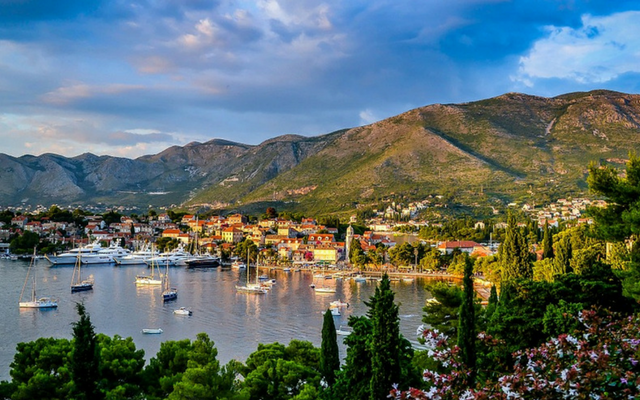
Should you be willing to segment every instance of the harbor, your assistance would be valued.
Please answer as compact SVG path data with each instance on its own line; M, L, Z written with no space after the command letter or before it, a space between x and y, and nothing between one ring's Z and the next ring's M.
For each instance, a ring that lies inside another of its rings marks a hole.
M317 293L308 286L314 282L313 271L306 269L286 271L280 268L260 268L260 274L277 281L265 295L237 293L235 285L246 281L246 269L217 268L195 269L170 267L171 285L179 289L177 300L162 301L162 285L135 285L136 275L148 273L147 266L122 266L91 264L82 267L83 277L93 279L95 288L91 291L71 293L70 288L74 265L52 266L43 258L36 262L39 295L58 298L58 308L45 310L19 309L18 302L22 286L29 267L29 260L11 261L3 258L0 262L1 301L4 305L1 316L4 322L0 327L0 380L9 379L9 366L13 359L17 343L44 337L71 338L71 324L77 320L75 302L84 302L97 332L111 336L132 337L138 349L143 349L147 360L155 356L162 342L170 340L194 339L197 333L206 332L214 341L219 353L218 358L223 364L232 359L243 360L256 349L259 343L287 343L293 339L310 341L318 347L321 342L322 314L337 300L348 303L350 307L341 307L339 315L334 315L335 327L346 327L350 315L365 315L367 308L364 304L374 292L377 282L374 276L362 282L343 278L324 279L323 285L336 289L334 293ZM424 288L427 278L417 277L411 281L393 281L392 286L396 294L395 300L400 306L401 329L406 338L416 345L416 329L421 323L423 306L430 295ZM143 329L162 329L162 334L143 334ZM192 315L174 313L182 307L188 308ZM249 267L250 279L255 280L255 268ZM344 357L345 348L341 343L341 352ZM247 344L238 347L238 341Z

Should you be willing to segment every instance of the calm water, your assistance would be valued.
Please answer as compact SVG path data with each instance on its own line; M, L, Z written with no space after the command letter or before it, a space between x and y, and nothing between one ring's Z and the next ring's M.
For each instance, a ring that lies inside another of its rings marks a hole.
M132 337L137 347L145 350L147 360L156 354L162 341L188 338L193 340L198 332L206 332L214 341L218 350L218 358L223 364L234 358L244 362L248 355L257 349L258 343L280 342L287 345L291 339L306 340L320 346L323 314L333 300L341 299L351 304L342 316L334 316L336 327L347 324L348 315L365 315L367 308L363 303L374 293L376 282L356 283L351 281L331 280L315 283L336 286L337 294L316 294L308 285L314 281L310 272L293 272L271 271L270 276L277 279L277 283L267 295L236 294L235 284L245 279L245 271L212 269L206 270L189 270L175 267L170 270L171 284L179 289L178 300L162 304L161 287L142 287L134 285L135 275L148 272L145 266L120 267L101 265L83 267L83 278L93 274L96 283L94 291L71 294L69 289L73 266L50 267L46 260L39 260L36 266L38 296L57 296L59 307L53 310L19 309L18 303L29 265L26 261L0 260L0 326L0 380L9 379L9 366L13 359L17 343L34 340L40 337L71 338L71 324L78 319L74 302L84 301L97 332L112 336ZM401 329L406 338L415 343L416 327L421 324L422 308L428 295L422 281L391 283L396 292L396 302L400 304ZM186 306L194 312L192 316L177 316L172 312L180 306ZM143 335L142 328L159 328L165 331L159 335Z

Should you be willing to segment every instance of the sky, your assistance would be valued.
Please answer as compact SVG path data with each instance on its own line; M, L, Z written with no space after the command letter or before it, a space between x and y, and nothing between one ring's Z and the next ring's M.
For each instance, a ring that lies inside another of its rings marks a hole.
M604 89L640 94L640 2L620 0L419 0L253 0L103 0L0 0L0 152L14 156L54 153L70 157L86 153L134 158L196 141L202 143L216 138L254 145L283 134L317 136L341 129L369 124L421 106L480 100L511 92L551 97L570 92Z

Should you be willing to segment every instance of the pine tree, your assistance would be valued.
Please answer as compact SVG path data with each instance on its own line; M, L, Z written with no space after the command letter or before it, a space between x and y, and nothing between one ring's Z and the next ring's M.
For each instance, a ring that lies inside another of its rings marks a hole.
M467 380L468 386L473 386L476 373L475 369L476 365L476 348L475 344L476 336L476 332L475 328L476 324L475 307L474 301L475 295L472 276L473 272L473 264L470 260L466 260L463 281L464 294L460 308L459 317L458 346L461 352L461 357L468 371Z
M542 259L554 258L553 243L553 236L550 232L548 222L545 221L543 241L543 250Z
M500 259L499 264L501 268L502 276L502 281L509 281L520 278L531 279L533 275L532 265L528 248L525 238L519 230L514 215L508 216L508 224L504 240L500 248Z
M92 323L83 303L77 303L76 308L80 319L73 324L73 350L71 356L70 369L71 377L73 381L73 399L90 400L103 398L97 386L97 382L100 378L99 369L99 357L96 336Z
M333 317L330 310L327 310L324 315L322 334L320 365L321 372L327 384L332 387L336 380L336 373L340 368L340 362L336 331Z

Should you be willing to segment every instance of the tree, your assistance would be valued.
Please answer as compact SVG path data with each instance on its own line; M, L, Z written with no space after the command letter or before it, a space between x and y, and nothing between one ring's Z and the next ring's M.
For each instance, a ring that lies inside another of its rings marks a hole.
M366 261L366 257L362 249L360 241L354 238L351 242L349 252L349 260L351 264L358 266L364 265Z
M572 248L570 239L569 235L563 235L556 244L555 258L553 259L554 270L561 274L572 272L571 265L572 252Z
M100 380L100 373L99 366L100 362L96 336L92 323L83 303L76 303L76 308L80 319L73 324L73 350L71 355L70 370L73 382L72 393L76 399L85 399L90 400L103 398L98 388L97 382Z
M372 324L369 318L365 316L349 316L348 325L352 328L352 332L349 336L345 337L344 342L347 347L347 353L344 366L338 374L336 384L330 390L331 396L324 397L328 399L369 399L371 391L370 384L372 372L371 353L371 349L368 343L372 332Z
M422 321L428 325L451 338L451 340L457 340L458 328L458 316L462 302L463 292L459 286L450 284L446 282L435 282L427 285L427 290L434 296L432 300L428 300L423 310L425 312Z
M217 356L217 349L206 333L199 333L191 348L186 369L179 380L174 384L173 391L168 395L168 400L185 400L190 399L213 400L234 398L238 389L235 378L238 368L237 362L233 361L221 369Z
M335 383L336 377L336 371L339 371L340 367L340 361L335 324L330 310L327 310L324 315L322 331L322 338L320 360L320 369L326 383L331 386Z
M112 338L102 334L97 334L97 342L100 356L99 375L100 379L99 384L100 389L108 399L131 399L141 394L142 373L145 362L144 357L144 350L137 350L134 342L131 337L125 339L117 335Z
M274 207L268 207L266 210L266 218L270 219L275 218L279 215Z
M473 272L473 262L467 261L465 265L463 283L463 292L462 303L460 307L459 322L458 343L461 358L469 372L468 379L469 384L472 385L475 379L476 355L476 349L475 345L476 335L475 295L472 276Z
M72 343L67 339L40 338L35 341L18 344L10 372L13 381L2 383L2 391L6 398L21 400L41 399L62 400L70 397L71 381L69 366L69 358L72 351Z
M160 348L156 356L151 359L143 372L143 378L145 391L149 399L166 399L173 390L175 384L180 381L188 366L188 362L192 349L192 345L190 339L185 339L178 341L168 341L161 343Z
M515 217L511 214L508 218L508 224L505 238L500 247L500 265L502 277L502 281L508 281L520 278L530 279L533 275L530 255L527 244L522 234L517 227Z
M369 308L368 315L372 323L371 336L368 343L370 349L371 359L370 400L386 399L394 383L406 388L413 380L411 362L413 351L410 344L402 335L399 328L399 307L394 302L395 293L391 290L388 275L384 274L380 283L377 287L374 294L366 304Z
M246 366L241 368L241 372L245 379L242 386L242 394L247 396L251 399L282 400L294 399L314 391L319 391L321 378L320 367L320 349L316 348L309 342L304 341L292 340L287 347L279 343L267 344L259 344L257 351L251 354L246 361Z
M542 240L543 250L542 259L554 258L553 245L553 237L549 230L549 226L547 221L545 221L543 241Z

